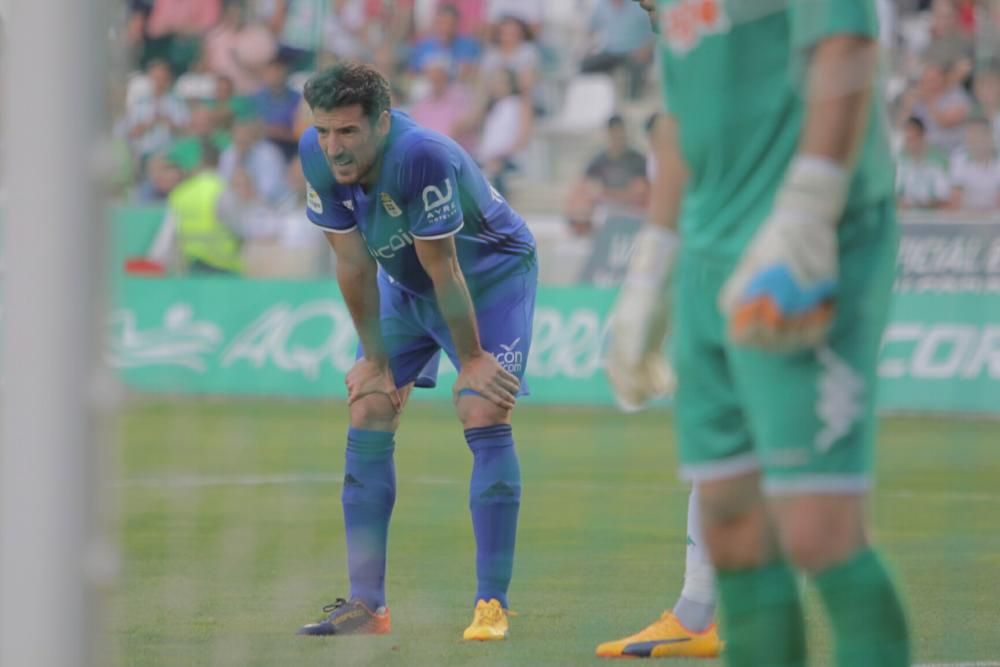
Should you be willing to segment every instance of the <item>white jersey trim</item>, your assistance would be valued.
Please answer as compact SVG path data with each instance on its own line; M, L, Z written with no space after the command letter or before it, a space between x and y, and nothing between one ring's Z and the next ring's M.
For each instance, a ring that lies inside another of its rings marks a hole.
M333 228L314 222L310 220L311 223L325 232L329 232L337 234L346 234L357 229L357 224L345 229L337 229Z
M416 234L410 233L413 238L423 240L437 240L453 236L459 232L464 226L464 219L461 224L455 229L446 233L436 235L426 236L421 236Z
M680 475L682 479L693 482L710 481L715 481L729 478L755 471L760 469L760 463L756 455L751 452L723 459L703 463L682 465L680 469Z

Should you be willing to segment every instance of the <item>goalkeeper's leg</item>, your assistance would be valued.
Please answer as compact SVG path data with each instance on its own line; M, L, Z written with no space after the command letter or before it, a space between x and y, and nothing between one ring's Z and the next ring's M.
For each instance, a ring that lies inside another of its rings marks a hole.
M704 542L701 524L700 499L696 483L692 488L688 501L687 530L687 547L683 589L672 611L684 627L695 632L703 632L715 622L715 576L707 546Z

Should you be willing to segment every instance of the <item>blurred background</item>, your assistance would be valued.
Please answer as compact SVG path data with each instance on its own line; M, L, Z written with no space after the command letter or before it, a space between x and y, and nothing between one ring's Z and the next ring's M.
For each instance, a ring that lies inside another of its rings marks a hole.
M119 403L100 444L112 461L103 472L120 559L106 634L110 665L452 664L589 665L594 644L640 626L672 600L681 580L686 490L677 479L668 403L634 418L617 413L600 367L605 321L646 209L655 162L647 150L662 108L654 36L645 13L629 0L107 0L107 180L105 362L115 373ZM291 635L347 587L339 498L346 413L343 380L354 359L356 337L333 278L334 259L321 232L305 218L305 184L296 155L297 139L312 122L300 92L311 72L344 59L371 62L391 81L395 106L462 143L526 221L538 240L541 283L527 378L533 391L516 418L526 491L513 596L516 640L502 646L468 647L456 642L467 613L473 551L465 503L469 460L448 400L453 369L443 367L439 388L416 394L398 437L400 489L390 546L389 592L398 628L392 637L304 644ZM885 100L897 162L897 196L903 228L895 300L880 360L880 410L885 414L874 511L878 533L909 592L922 665L1000 665L995 619L1000 591L1000 456L1000 119L1000 0L873 0L881 18ZM207 192L216 200L217 219L200 228L184 203ZM823 630L813 630L817 647L827 645ZM11 195L0 176L0 202ZM217 250L204 252L205 233Z

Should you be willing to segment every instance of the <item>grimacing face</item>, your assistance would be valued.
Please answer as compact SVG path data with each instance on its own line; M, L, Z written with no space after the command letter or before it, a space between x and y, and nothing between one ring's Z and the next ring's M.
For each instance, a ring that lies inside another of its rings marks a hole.
M374 171L378 164L385 137L389 131L391 122L389 113L384 111L373 126L359 104L329 110L313 109L313 123L317 130L319 141L331 170L337 182L342 185L371 184L377 177Z

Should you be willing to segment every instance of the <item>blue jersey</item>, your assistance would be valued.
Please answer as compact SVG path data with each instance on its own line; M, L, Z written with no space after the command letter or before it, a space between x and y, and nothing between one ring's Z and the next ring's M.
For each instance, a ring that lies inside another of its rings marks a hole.
M473 297L511 276L535 267L535 241L524 221L486 180L476 163L456 142L441 134L418 126L407 114L394 110L377 183L367 192L359 185L341 185L334 180L314 127L307 130L300 140L299 152L307 184L307 217L328 232L345 233L357 229L365 240L368 250L394 284L418 297L433 298L433 283L418 260L413 239L437 239L454 236L460 266Z

